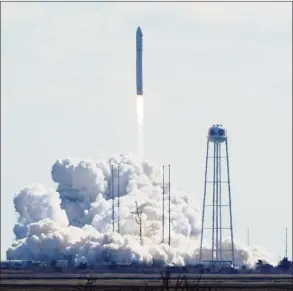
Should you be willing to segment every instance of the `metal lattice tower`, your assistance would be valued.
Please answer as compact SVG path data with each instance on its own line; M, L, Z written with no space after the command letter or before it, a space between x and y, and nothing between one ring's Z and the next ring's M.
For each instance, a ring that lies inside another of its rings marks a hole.
M209 257L208 261L216 263L219 262L230 262L234 265L235 261L234 250L233 227L232 218L232 208L230 183L229 162L228 149L227 132L222 126L217 124L209 128L207 140L206 162L205 167L205 178L203 204L202 221L199 261L202 263L203 252L207 252L203 247L203 238L206 230L212 230L212 241L211 254ZM227 229L230 234L231 244L231 249L223 249L223 231ZM212 207L212 226L206 226L205 216L207 207ZM229 224L223 226L223 221L222 210L228 207L229 211ZM208 173L208 164L209 159L212 159L212 179L210 180ZM212 202L209 206L207 203L207 198L212 197ZM212 190L207 191L207 185L212 183ZM225 165L221 164L226 162L226 173L224 173L223 169ZM228 203L223 203L225 197L227 200L227 193L228 195ZM224 184L228 186L224 192ZM226 156L221 156L223 151ZM223 176L225 176L225 180L221 180Z

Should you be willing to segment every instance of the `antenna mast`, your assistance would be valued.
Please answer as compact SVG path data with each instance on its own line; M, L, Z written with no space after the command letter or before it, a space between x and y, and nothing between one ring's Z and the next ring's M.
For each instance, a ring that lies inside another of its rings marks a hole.
M165 184L164 179L164 166L162 166L163 172L163 177L162 192L162 242L164 242L164 210L165 212L164 207L164 195L165 189L164 185L165 187L164 182Z
M169 241L168 243L170 247L171 241L171 233L170 229L171 223L171 215L170 217L171 209L171 201L170 197L171 199L170 186L171 188L170 183L170 165L168 165L169 175L169 183L168 187L169 186L168 188L169 192L168 190L169 194Z
M250 238L249 227L247 230L247 243L249 247L250 244Z
M130 212L135 216L135 220L138 225L139 225L139 230L140 228L139 232L141 246L142 244L142 218L141 220L142 209L140 212L138 206L137 201L135 201L136 207L136 211L134 212Z
M285 258L288 258L287 248L288 244L287 235L287 227L285 230Z
M112 188L112 228L113 232L115 231L114 222L114 167L111 163L111 174L112 184L111 182L112 186L111 184Z
M117 190L118 194L117 192L118 200L118 211L117 209L118 213L118 233L120 233L120 217L119 212L120 214L119 210L120 206L120 184L119 186L120 182L120 164L118 164L118 172L117 177L118 181Z

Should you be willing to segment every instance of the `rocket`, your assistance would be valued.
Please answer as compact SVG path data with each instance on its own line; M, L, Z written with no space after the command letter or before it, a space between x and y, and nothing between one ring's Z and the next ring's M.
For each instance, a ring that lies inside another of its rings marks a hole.
M143 81L142 62L142 52L143 40L143 36L142 31L140 27L138 27L136 33L136 79L137 95L143 95Z
M136 90L137 92L136 101L137 127L138 131L137 140L137 152L139 157L143 158L144 154L143 145L143 137L144 115L144 108L143 87L143 82L142 61L142 50L143 42L142 37L143 39L142 31L140 27L138 27L136 31Z

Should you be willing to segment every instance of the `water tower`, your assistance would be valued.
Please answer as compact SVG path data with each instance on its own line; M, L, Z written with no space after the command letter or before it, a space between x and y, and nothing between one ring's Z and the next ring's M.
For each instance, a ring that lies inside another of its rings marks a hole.
M200 260L201 264L205 260L210 262L219 263L230 262L234 265L235 260L234 253L233 227L232 218L232 211L231 194L230 181L229 162L228 149L227 130L221 126L223 125L216 124L209 128L207 140L206 160L205 169L205 178L203 204L201 237L200 248ZM206 249L203 249L203 239L207 232L207 230L211 230L211 249L207 252L211 254L207 257ZM224 232L226 235L225 237L231 241L231 245L228 249L223 247L223 236ZM211 223L208 223L206 215L208 207L211 212ZM204 251L206 255L202 255ZM222 214L229 214L225 216ZM203 256L205 257L203 261Z

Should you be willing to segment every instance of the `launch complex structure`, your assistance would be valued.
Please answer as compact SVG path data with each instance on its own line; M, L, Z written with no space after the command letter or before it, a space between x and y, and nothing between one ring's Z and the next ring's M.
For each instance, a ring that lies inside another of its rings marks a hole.
M112 200L112 232L116 231L120 234L120 166L120 162L116 165L110 164L111 177L110 178L110 197ZM165 167L163 164L162 169L162 229L162 243L165 243L165 219L167 215L168 230L168 245L171 246L171 167L172 166L168 165L168 182L165 181ZM143 213L143 209L140 208L139 204L135 200L135 211L131 212L134 216L135 220L139 226L139 232L140 240L142 243L142 225L141 214ZM115 216L115 197L117 197L117 212ZM165 212L166 212L166 208L168 212L166 216ZM117 228L114 227L117 222ZM166 202L168 207L166 207Z

